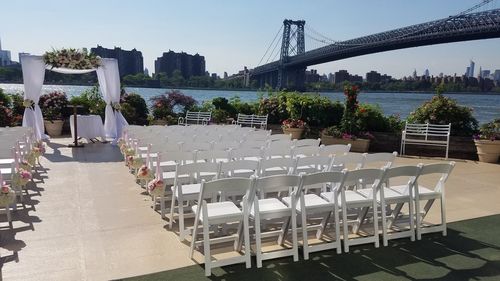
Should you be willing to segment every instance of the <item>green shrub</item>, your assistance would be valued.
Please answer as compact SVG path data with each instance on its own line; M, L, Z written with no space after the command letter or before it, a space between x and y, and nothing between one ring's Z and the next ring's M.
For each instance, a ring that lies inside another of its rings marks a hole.
M0 104L0 127L3 127L12 126L13 120L12 114L12 110L6 106L1 103Z
M69 102L72 105L80 105L84 107L78 111L84 114L89 114L98 115L104 118L105 112L105 108L106 104L99 90L98 86L93 86L93 87L82 92L79 96L72 96Z
M266 98L261 98L259 102L258 109L258 115L268 115L268 122L272 124L280 124L282 120L290 118L290 116L286 108L286 95L284 91L279 93L269 93L269 96Z
M291 119L300 119L306 122L310 126L325 127L339 124L340 120L341 120L344 108L339 102L332 102L329 98L311 94L303 94L295 92L286 94L286 109Z
M125 93L121 98L122 113L125 118L130 124L139 125L148 125L148 117L149 111L145 101L139 94L131 93Z
M256 102L242 102L239 96L235 96L231 98L230 97L229 104L235 109L236 113L235 116L231 116L234 118L236 117L237 113L248 114L248 115L253 114L258 114L258 105L260 105Z
M12 101L8 94L7 94L2 91L4 90L0 88L0 105L2 105L7 108L10 108L12 105Z
M400 119L398 115L385 116L381 109L378 105L365 104L361 104L357 109L356 113L357 117L358 127L360 131L365 132L395 132L393 133L401 132L404 126L404 122Z
M226 123L226 119L229 117L229 113L225 110L221 109L214 109L212 112L212 120L210 120L214 123L221 123L225 124Z
M409 115L407 119L408 123L422 123L441 124L443 125L451 123L451 134L458 136L472 136L478 129L478 123L472 114L472 108L458 105L454 99L438 94L438 95L433 96L431 100L424 103Z

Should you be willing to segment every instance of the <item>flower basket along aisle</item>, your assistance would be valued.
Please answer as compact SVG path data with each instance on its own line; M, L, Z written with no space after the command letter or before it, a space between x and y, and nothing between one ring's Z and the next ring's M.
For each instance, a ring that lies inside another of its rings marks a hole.
M360 132L358 125L358 118L357 114L358 106L358 101L357 99L359 91L358 87L354 85L349 85L344 87L345 103L344 113L339 126L334 126L326 128L321 132L321 143L325 145L340 144L346 145L351 143L351 147L350 151L357 152L368 152L370 141L373 137L369 132Z

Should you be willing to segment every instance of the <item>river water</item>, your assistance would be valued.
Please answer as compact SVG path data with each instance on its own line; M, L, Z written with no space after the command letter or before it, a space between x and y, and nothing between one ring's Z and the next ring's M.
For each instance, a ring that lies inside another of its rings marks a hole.
M411 112L424 102L428 100L432 97L433 93L395 93L373 92L362 92L359 96L360 103L378 104L386 115L399 114L403 119ZM445 94L457 100L459 104L468 106L473 108L473 113L480 123L488 122L496 118L500 118L500 95L490 94L468 94L461 93L457 94ZM221 97L230 98L238 95L242 101L254 101L258 99L259 93L255 91L210 90L186 89L180 91L191 96L199 102L212 99L216 97ZM87 86L48 85L44 85L42 91L47 92L58 90L65 92L70 97L79 94L86 89L91 88ZM169 89L151 88L141 88L125 87L126 91L138 93L148 101L153 96L165 93ZM23 92L23 84L0 84L0 88L9 93ZM335 101L344 101L343 93L322 92L320 95L325 96Z

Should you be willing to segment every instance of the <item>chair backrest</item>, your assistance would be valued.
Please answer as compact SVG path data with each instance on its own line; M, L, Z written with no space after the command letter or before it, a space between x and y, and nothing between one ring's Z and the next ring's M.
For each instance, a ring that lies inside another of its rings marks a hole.
M437 124L431 124L427 123L423 124L416 124L406 123L405 125L404 134L407 136L424 136L426 140L428 136L435 137L447 137L450 135L451 127L451 123L445 125Z
M343 187L355 186L359 186L362 188L367 188L369 184L373 186L381 183L381 180L384 175L385 171L384 169L361 169L357 170L350 171L344 170L343 172L347 175L345 175ZM378 187L375 188L378 190Z
M258 158L258 159L262 158L263 154L263 152L262 148L239 148L237 149L231 150L230 154L232 159L239 160L243 160L246 158Z
M213 147L215 149L224 149L222 150L231 149L235 149L240 147L240 142L235 140L231 140L231 141L223 139L222 141L218 142L214 142Z
M359 153L347 152L349 153L342 154L338 154L333 157L332 165L332 169L337 170L339 171L345 169L343 168L359 169L364 167L364 162L365 158L363 154Z
M291 134L273 134L269 136L268 139L269 140L274 142L275 141L279 141L286 140L291 141Z
M263 153L264 158L268 159L273 158L292 158L293 156L293 152L292 147L288 146L276 146L278 147L268 148L264 149Z
M333 171L329 171L327 172L321 172L309 174L301 174L301 182L298 191L294 196L301 196L311 189L323 189L323 186L330 185L334 191L337 191L339 187L343 185L345 175L343 172ZM333 203L333 200L329 201ZM329 199L334 199L333 197Z
M291 158L273 158L271 159L264 159L260 160L259 169L259 176L266 176L280 174L291 174L295 168L295 159Z
M318 146L302 146L298 147L293 147L292 152L294 158L306 157L311 156L319 156L320 151L320 147ZM325 156L323 157L327 157L329 156Z
M213 149L212 148L212 143L210 142L183 142L181 145L181 150L186 151L207 150Z
M196 163L182 164L176 164L176 172L175 177L174 184L183 183L193 183L200 180L200 173L213 173L215 179L218 176L220 167L219 163L207 162L194 162ZM188 175L188 179L183 178L184 175Z
M244 195L244 199L248 200L249 195L253 192L253 185L254 179L244 178L225 178L211 181L202 181L201 186L201 190L198 202L202 202L206 198L216 198L223 194L229 193L233 195ZM248 204L242 204L244 208L248 206ZM220 198L223 200L226 198Z
M321 140L320 138L316 139L306 139L294 140L294 145L295 147L310 146L315 146L319 147Z
M380 180L384 183L389 183L392 179L399 178L406 178L406 187L403 193L404 194L412 195L411 191L420 174L422 167L421 163L420 165L415 166L409 165L411 166L401 166L392 168L388 167L385 168L385 172L383 178ZM381 187L381 192L383 195L383 190Z
M243 148L262 148L267 146L267 141L263 140L245 140L241 142L240 147Z
M336 145L331 145L323 146L322 144L320 151L320 155L325 156L334 156L340 154L348 153L350 151L351 145L351 144L344 145L340 144L334 144Z
M272 193L286 193L292 190L297 189L300 183L300 177L296 175L273 175L275 176L260 177L256 179L255 184L255 191L259 193L261 198L265 198L267 194Z
M297 158L296 163L295 173L299 172L312 173L321 172L329 170L332 163L332 158L325 156L309 156L305 157Z
M226 162L222 162L220 166L220 177L235 177L235 171L239 171L237 174L238 177L242 177L241 174L245 174L249 177L252 175L256 175L259 165L259 161L247 160L236 160L234 161Z
M369 165L373 165L380 164L380 168L383 167L391 167L396 158L397 154L397 152L392 152L394 153L365 153L364 155L365 159L364 160L364 167L368 166Z
M422 176L434 174L439 174L441 175L435 186L434 191L438 192L442 192L444 188L445 183L449 177L455 165L454 161L447 163L439 163L423 165L422 170L421 168L420 176Z
M191 152L181 151L161 151L162 155L162 160L166 162L171 161L181 164L185 164L187 162L194 161L195 159L195 153Z

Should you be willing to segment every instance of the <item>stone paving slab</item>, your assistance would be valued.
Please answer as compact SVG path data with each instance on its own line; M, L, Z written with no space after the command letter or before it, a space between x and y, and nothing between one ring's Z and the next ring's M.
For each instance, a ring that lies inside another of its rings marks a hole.
M49 144L46 156L41 160L44 170L35 178L36 185L30 186L30 195L25 208L21 208L14 214L13 230L9 229L4 216L0 216L0 251L2 264L1 273L5 280L106 280L167 270L194 264L188 257L189 246L179 241L177 235L165 228L166 222L162 220L157 212L152 211L150 198L144 194L122 162L118 148L109 144L89 144L84 148L72 149L65 146L72 140L66 138L52 140ZM446 186L447 210L448 222L500 213L500 165L457 160L457 165ZM428 163L439 161L435 159L398 158L394 165L414 165L421 162ZM434 221L438 219L438 208L433 208L427 220Z

